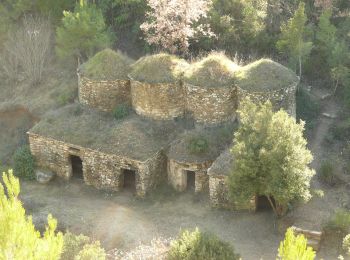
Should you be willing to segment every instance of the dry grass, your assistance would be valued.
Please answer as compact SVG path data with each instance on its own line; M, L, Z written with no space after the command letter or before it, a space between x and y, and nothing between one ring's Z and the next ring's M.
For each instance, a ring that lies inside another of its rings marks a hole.
M282 88L287 87L294 83L298 82L298 79L295 73L289 69L278 63L268 59L261 59L238 69L235 73L235 81L239 87L245 90L249 91L264 92L262 91L278 90Z
M178 131L182 131L172 122L161 122L145 120L133 114L122 120L115 120L111 114L99 112L92 109L84 108L77 104L73 104L50 113L33 128L31 132L80 146L102 151L111 154L115 154L131 158L137 160L143 161L151 157L162 148L166 146L174 139Z
M95 56L90 59L82 66L82 70L85 76L92 79L101 80L113 80L117 79L126 80L128 79L128 75L130 72L130 66L133 61L128 57L119 51L116 52L110 49L105 49L105 50L98 52Z
M212 87L229 86L234 84L233 75L234 71L240 67L232 61L222 53L213 53L205 58L197 62L193 63L185 73L185 81L193 85L201 86L206 87Z
M188 66L187 62L175 56L163 53L147 56L140 58L136 63L132 65L132 71L130 75L133 79L143 82L152 83L172 83L178 81L182 77L183 73Z

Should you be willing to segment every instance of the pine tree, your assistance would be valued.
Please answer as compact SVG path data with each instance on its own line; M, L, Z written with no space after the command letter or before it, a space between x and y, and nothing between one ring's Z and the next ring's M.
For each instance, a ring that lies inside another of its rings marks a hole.
M281 26L281 36L277 43L277 48L284 54L288 56L291 67L296 70L296 65L299 64L299 76L302 77L302 66L303 60L308 57L313 47L313 42L305 40L306 36L306 26L307 18L305 12L305 4L301 1L298 8L295 12L293 17L286 23Z
M42 237L40 232L36 231L31 218L26 216L25 211L20 200L18 198L20 191L19 181L10 170L7 174L3 173L3 186L0 182L0 259L18 259L35 260L39 259L52 260L58 260L61 254L63 246L63 237L62 233L56 233L57 222L50 214L48 217L48 225Z

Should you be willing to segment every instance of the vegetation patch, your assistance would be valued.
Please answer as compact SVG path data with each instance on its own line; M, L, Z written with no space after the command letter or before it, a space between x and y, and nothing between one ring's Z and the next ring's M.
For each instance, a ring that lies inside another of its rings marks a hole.
M227 57L222 53L213 53L205 58L197 62L193 63L185 73L185 80L189 83L193 85L207 87L212 87L229 86L234 84L233 76L234 72L239 66L233 62Z
M219 259L226 259L237 260L241 257L235 253L233 247L227 243L221 240L213 234L204 232L200 232L197 227L193 232L186 230L180 234L180 236L176 241L172 241L168 256L168 260L191 259L200 259L204 260Z
M126 117L130 114L130 107L128 105L124 104L121 104L119 105L114 109L112 113L113 113L113 117L118 120L122 119Z
M310 130L314 128L316 124L318 116L319 116L320 112L320 107L319 103L315 101L312 97L304 88L300 87L297 92L296 95L296 115L298 120L302 120L306 122L306 128Z
M350 139L350 119L346 119L339 122L332 126L331 131L332 137L337 140L342 141L349 139Z
M328 160L322 162L319 172L319 177L323 183L333 186L336 184L337 184L338 179L335 174L334 170L334 166L332 162Z
M31 180L35 179L35 163L34 158L31 153L29 146L25 145L27 146L23 146L16 151L13 157L14 172L16 176L17 176L24 179Z
M334 233L343 237L350 232L350 211L343 209L339 209L332 215L330 219L326 224L324 229L328 234L333 233Z
M115 51L108 48L99 52L85 63L82 67L85 76L91 79L102 80L114 80L118 79L123 80L127 80L130 72L130 66L133 61L128 57L119 51Z
M209 145L208 141L205 137L201 136L197 136L199 137L194 137L190 138L188 145L188 149L191 153L196 154L200 154L204 153L209 150Z
M188 63L184 60L180 59L176 56L163 53L147 56L140 58L136 63L132 65L132 71L130 75L132 79L143 82L152 83L172 83L178 81L182 76L186 68L188 68Z
M261 59L240 68L234 73L236 84L241 88L248 91L253 91L258 92L278 90L289 86L298 82L298 78L294 72L280 64L269 59Z

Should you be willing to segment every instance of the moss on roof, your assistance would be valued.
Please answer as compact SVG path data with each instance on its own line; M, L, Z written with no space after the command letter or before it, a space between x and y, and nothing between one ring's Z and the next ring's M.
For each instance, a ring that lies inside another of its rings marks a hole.
M223 176L221 175L227 176L233 171L233 167L234 159L232 154L230 151L230 149L226 149L225 151L221 153L219 157L216 159L212 165L208 170L208 175L212 176L216 175Z
M261 59L238 69L234 74L236 84L241 88L248 91L262 92L266 91L277 90L288 87L294 83L298 82L298 78L294 72L282 65L269 59Z
M185 81L193 85L201 86L206 87L216 87L233 85L233 75L234 71L238 69L239 66L232 61L226 56L222 53L213 53L198 62L193 63L185 73Z
M119 51L115 51L110 49L106 49L97 53L82 66L82 70L85 76L92 79L101 80L117 80L115 79L127 80L131 69L130 66L133 61L125 55Z
M50 113L29 131L32 133L37 134L72 144L101 151L110 154L114 154L136 160L143 161L151 157L161 149L168 146L173 139L177 137L177 132L183 132L174 122L168 122L150 121L139 117L133 114L122 120L115 120L110 114L96 111L92 109L84 108L77 104L74 104Z
M233 137L234 132L237 127L237 123L232 123L224 126L213 127L205 129L196 129L188 131L182 134L177 140L173 142L169 150L168 154L169 158L173 159L180 162L187 163L200 163L215 160L220 154L224 150L231 145ZM193 153L189 148L189 144L193 138L197 138L199 137L205 139L208 143L208 148L202 153Z
M172 83L178 80L182 77L184 70L189 66L187 62L173 55L162 53L159 54L151 55L140 58L137 62L132 65L132 70L130 74L131 78L142 82L153 83Z

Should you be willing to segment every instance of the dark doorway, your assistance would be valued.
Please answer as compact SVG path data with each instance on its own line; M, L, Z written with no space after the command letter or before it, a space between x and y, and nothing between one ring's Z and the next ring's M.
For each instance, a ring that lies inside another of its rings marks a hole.
M79 179L83 179L83 167L81 158L78 156L72 155L71 154L70 159L72 170L72 177Z
M125 189L131 191L136 191L136 172L134 170L124 169L123 172L124 183L123 184L123 189Z
M267 197L268 196L261 195L263 196L258 196L257 199L257 210L260 211L269 211L273 210L271 205ZM274 205L275 205L275 202L273 198L271 196L271 200Z
M194 191L195 189L195 172L193 171L186 171L187 175L187 190L190 191Z

